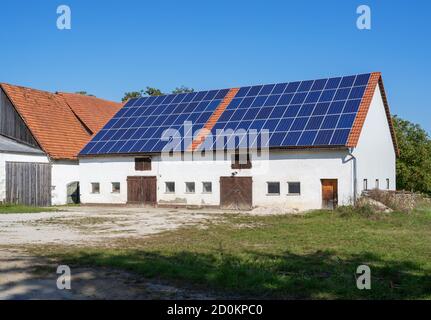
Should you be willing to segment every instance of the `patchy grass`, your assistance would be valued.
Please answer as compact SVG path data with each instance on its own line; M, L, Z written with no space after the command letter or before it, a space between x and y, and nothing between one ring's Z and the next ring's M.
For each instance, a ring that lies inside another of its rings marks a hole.
M429 209L406 214L397 213L387 214L372 214L368 211L356 213L350 207L335 212L319 211L300 216L278 216L260 217L241 215L237 216L227 215L220 222L208 222L205 229L199 226L184 228L140 239L123 239L115 243L115 247L84 248L80 247L61 247L57 246L32 248L33 253L48 256L66 264L84 266L106 266L130 270L151 278L160 278L179 285L194 286L201 289L222 292L229 296L235 295L248 298L339 299L431 299L431 213ZM363 264L370 266L372 274L372 290L358 290L356 286L356 268Z
M21 205L9 204L0 204L0 214L4 214L25 213L36 213L45 212L60 211L56 208L37 207Z
M78 230L86 232L95 231L100 231L105 228L105 229L109 229L109 225L115 224L117 225L124 219L113 217L97 217L93 216L89 217L71 217L65 216L63 217L54 217L42 220L33 221L28 224L35 226L44 226L48 225L61 226L67 227L74 228Z

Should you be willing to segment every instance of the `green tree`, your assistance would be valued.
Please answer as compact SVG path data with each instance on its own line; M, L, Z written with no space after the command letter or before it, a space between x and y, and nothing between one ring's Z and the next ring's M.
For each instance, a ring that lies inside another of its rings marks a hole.
M173 94L188 93L193 93L195 89L187 87L183 86L182 86L180 87L175 88L172 92Z
M402 119L395 115L393 119L394 126L400 151L400 155L397 161L397 188L406 190L426 193L431 195L431 139L425 130L419 125Z
M144 96L160 96L165 94L159 89L151 87L147 87L146 90L135 91L127 92L125 93L123 99L122 97L122 102L124 102L130 99L143 97Z
M81 95L94 97L94 95L90 94L89 94L85 91L78 91L74 93L79 94Z
M159 89L151 87L147 87L144 93L149 96L160 96L165 94Z
M127 100L135 98L139 98L143 96L144 91L142 89L141 91L137 91L127 92L125 93L123 99L122 97L122 102L126 102Z

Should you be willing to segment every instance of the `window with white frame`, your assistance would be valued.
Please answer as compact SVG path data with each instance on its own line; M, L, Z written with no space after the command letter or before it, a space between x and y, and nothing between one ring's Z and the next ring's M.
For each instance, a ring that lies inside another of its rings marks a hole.
M267 194L270 195L280 195L280 182L267 182Z
M380 188L379 183L379 179L376 179L375 182L375 189L379 189Z
M92 182L94 183L91 183L91 193L94 194L99 194L100 192L100 183L96 182Z
M301 186L300 182L288 182L288 194L291 195L300 195L301 193Z
M210 194L208 193L212 193L212 182L203 182L202 185L203 189L203 193Z
M175 193L175 182L165 182L165 192L168 193Z
M112 182L112 193L120 193L120 182Z
M390 179L388 179L390 178L386 179L386 189L389 190L390 188Z
M187 182L185 183L186 187L186 193L195 193L195 182Z

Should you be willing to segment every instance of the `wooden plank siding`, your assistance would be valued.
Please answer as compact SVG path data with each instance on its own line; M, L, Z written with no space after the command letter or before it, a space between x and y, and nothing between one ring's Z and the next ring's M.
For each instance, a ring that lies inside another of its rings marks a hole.
M6 202L9 203L20 204L32 206L51 206L51 165L47 163L35 163L13 162L6 162Z
M28 128L21 117L15 109L11 102L7 96L0 87L0 134L32 146L39 147L36 141Z

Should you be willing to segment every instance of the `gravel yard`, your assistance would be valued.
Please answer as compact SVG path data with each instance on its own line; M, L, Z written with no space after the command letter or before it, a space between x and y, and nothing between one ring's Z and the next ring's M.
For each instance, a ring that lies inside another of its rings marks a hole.
M0 214L0 246L9 245L46 244L59 244L70 245L106 242L111 239L120 238L141 237L189 225L197 224L220 217L220 211L211 210L196 210L161 208L131 207L102 207L84 206L82 207L64 207L58 212L19 214Z

